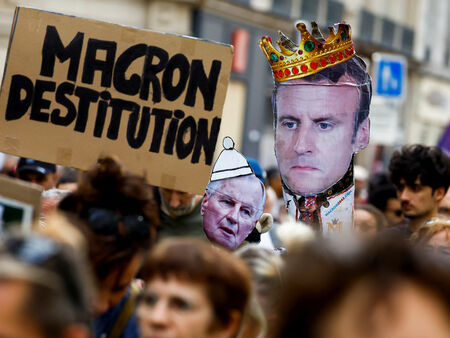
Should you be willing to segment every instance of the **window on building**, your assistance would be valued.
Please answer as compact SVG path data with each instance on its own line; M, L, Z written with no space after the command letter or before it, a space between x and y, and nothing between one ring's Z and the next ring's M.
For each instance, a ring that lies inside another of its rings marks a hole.
M424 62L427 63L430 61L431 57L431 50L429 46L427 46L425 47Z
M413 52L414 36L414 30L410 28L406 27L403 27L402 38L402 50L406 55L411 56L412 56Z
M362 40L367 41L369 42L373 40L373 32L375 21L375 15L365 10L361 10L360 14L360 18L359 37Z
M344 4L340 2L331 0L327 2L327 25L332 25L336 23L340 23L342 20L344 13Z
M318 19L319 1L309 1L305 0L307 1L302 1L301 12L301 20L317 21Z
M275 14L286 17L291 17L292 10L292 0L277 0L272 2L272 12Z
M237 3L242 5L249 6L250 4L250 0L228 0L231 2Z
M396 47L394 45L394 38L395 34L396 26L395 22L391 21L390 19L384 18L382 20L382 35L381 44L386 47L392 48Z

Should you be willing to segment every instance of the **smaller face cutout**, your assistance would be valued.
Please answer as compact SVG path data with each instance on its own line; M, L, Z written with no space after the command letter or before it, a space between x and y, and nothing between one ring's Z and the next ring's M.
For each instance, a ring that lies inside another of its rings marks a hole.
M254 228L263 211L264 197L264 189L262 183L253 175L236 177L210 183L206 193L202 202L203 228L207 236L210 241L232 250L236 249L250 233Z

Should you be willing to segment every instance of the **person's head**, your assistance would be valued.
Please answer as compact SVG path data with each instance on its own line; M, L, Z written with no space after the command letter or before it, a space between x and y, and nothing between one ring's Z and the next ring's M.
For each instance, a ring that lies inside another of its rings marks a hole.
M25 181L31 182L42 186L44 190L47 190L56 187L58 180L58 176L57 169L55 164L39 161L33 159L27 158L20 158L17 165L16 170L16 176L21 179Z
M0 337L19 337L40 338L49 337L62 338L89 337L90 317L89 313L90 281L86 276L88 272L84 262L77 252L66 246L55 242L46 237L32 236L28 237L10 237L0 247L0 322Z
M151 190L146 184L144 178L125 171L118 162L109 157L99 159L95 167L81 176L77 191L68 196L60 202L59 207L68 217L83 233L87 240L89 259L99 286L94 306L94 312L98 315L106 311L118 303L126 293L154 239L155 228L159 222L156 204L153 199Z
M419 336L424 337L448 337L450 330L450 269L433 255L398 238L383 237L358 248L352 248L348 241L338 246L323 242L319 242L307 248L291 251L288 257L287 270L283 276L284 286L282 290L278 337L302 337L317 338L334 337L339 338L370 337L374 338L389 337L394 338Z
M359 151L367 146L369 138L369 121L368 116L372 90L371 81L363 61L356 56L346 61L326 69L320 72L303 78L279 82L275 82L272 101L274 114L275 138L275 150L282 179L287 188L296 194L303 195L317 194L327 189L343 177L350 165L354 153Z
M356 205L354 213L354 230L364 238L372 238L378 233L387 227L387 221L385 217L382 212L372 205L368 204L364 204L360 205Z
M138 302L137 313L142 337L202 338L207 337L228 338L237 336L251 292L250 274L244 263L226 251L212 246L202 240L185 238L164 240L153 249L143 269L142 276L146 282L146 287Z
M406 217L414 219L415 218L430 217L436 215L439 203L445 195L450 183L450 159L437 147L431 147L420 145L405 146L395 152L391 159L389 167L391 179L397 189L397 193L400 200L403 213Z
M175 218L185 215L191 212L195 207L200 200L198 195L193 194L176 190L163 188L159 188L159 191L161 199L161 207L163 212L167 213L170 217Z
M436 248L441 248L448 254L450 254L450 220L438 218L434 218L428 221L427 221L411 235L411 240L416 243L430 246Z
M235 254L239 257L246 263L250 270L252 275L252 282L258 303L263 311L267 325L267 330L269 334L273 333L273 327L276 321L278 315L277 311L279 296L282 288L281 271L283 264L283 260L280 255L271 250L253 244L249 244L237 250Z
M383 172L372 177L369 183L369 189L368 202L380 210L385 215L390 227L404 223L404 217L402 212L400 200L398 199L396 187L389 181L388 175Z
M78 171L75 169L66 167L62 169L60 177L57 184L57 188L63 190L74 191L77 189L78 185Z
M267 183L275 192L278 198L283 198L282 185L280 174L278 168L271 168L267 170L267 174L266 179L267 179Z
M236 249L252 231L255 227L257 222L263 211L265 200L265 190L261 181L255 175L248 175L213 181L209 183L202 201L201 209L201 213L203 217L203 228L208 239L212 242L232 250Z

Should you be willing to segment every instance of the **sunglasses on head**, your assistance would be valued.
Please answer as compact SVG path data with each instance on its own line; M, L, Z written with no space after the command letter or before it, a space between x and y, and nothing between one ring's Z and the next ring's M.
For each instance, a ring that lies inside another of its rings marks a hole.
M97 234L104 235L117 235L126 237L149 236L150 232L150 223L147 217L140 214L124 215L125 216L118 214L110 209L92 207L88 211L88 222L91 227Z

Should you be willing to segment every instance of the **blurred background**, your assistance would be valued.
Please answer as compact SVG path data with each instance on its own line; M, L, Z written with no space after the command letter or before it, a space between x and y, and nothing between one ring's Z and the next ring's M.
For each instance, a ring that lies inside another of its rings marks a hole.
M276 165L273 147L272 111L271 104L272 76L268 62L258 46L259 39L266 34L277 40L277 31L281 30L298 43L299 36L295 26L296 21L304 21L309 26L309 21L317 21L326 38L328 34L327 26L343 21L350 24L357 54L366 61L374 81L374 94L370 116L372 121L370 146L357 155L357 163L372 173L385 170L394 148L402 144L419 143L450 148L450 134L444 137L450 121L450 27L448 23L450 16L450 1L446 0L206 0L166 0L162 1L142 0L34 0L26 1L0 0L0 65L5 62L14 9L16 5L33 7L41 9L159 31L188 35L234 45L235 49L231 78L225 105L220 138L225 135L233 136L237 146L245 156L257 158L264 169Z

